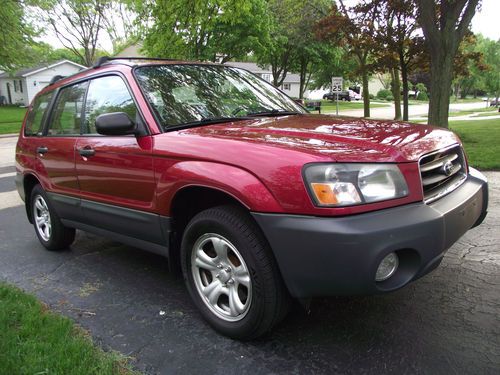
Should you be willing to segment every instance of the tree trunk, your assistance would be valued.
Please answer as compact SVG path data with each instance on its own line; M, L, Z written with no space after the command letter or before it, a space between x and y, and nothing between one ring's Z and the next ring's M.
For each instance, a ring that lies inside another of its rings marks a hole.
M394 98L395 112L395 120L401 120L401 94L400 96L401 88L399 70L395 68L394 67L391 71L392 82L391 86L392 92Z
M450 99L450 91L453 75L453 60L454 54L440 50L439 52L431 55L431 71L430 96L428 118L428 124L448 128L448 115Z
M305 92L307 69L308 62L306 59L302 58L300 60L300 80L299 95L299 99L303 99L304 93Z
M363 93L364 113L364 117L370 117L370 105L369 90L368 83L369 81L367 69L364 67L362 70L362 81Z
M404 61L400 61L401 69L402 80L403 92L403 120L408 122L409 118L409 100L408 95L409 87L408 76L408 72L407 67Z

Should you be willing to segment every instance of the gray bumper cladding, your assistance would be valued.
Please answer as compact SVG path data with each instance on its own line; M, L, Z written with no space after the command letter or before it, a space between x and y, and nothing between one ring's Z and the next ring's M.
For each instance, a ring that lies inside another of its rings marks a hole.
M487 207L487 181L478 171L472 171L466 182L450 194L431 204L418 203L357 215L336 218L257 213L252 214L270 243L285 282L292 296L299 298L339 295L372 294L395 290L422 276L438 266L446 250L462 236L468 229L479 224L485 218ZM375 282L375 273L382 259L391 252L396 252L399 258L399 267L393 276L383 282Z

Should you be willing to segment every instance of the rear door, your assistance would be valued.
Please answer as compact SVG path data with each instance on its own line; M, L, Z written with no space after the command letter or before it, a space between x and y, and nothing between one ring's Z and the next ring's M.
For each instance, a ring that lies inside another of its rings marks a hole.
M124 80L116 74L92 79L89 84L85 107L82 137L76 141L76 169L81 195L84 214L89 224L103 229L154 242L161 243L163 239L159 225L159 216L151 213L155 194L155 186L152 155L152 140L150 136L136 137L132 135L126 136L105 136L97 134L94 121L101 113L126 112L134 122L142 122L140 114Z
M79 203L79 188L75 168L75 146L80 133L83 110L83 103L87 87L87 82L83 82L61 88L53 105L44 135L38 140L37 154L42 167L43 173L47 179L45 187L60 216L66 219L73 219L77 220L80 216Z

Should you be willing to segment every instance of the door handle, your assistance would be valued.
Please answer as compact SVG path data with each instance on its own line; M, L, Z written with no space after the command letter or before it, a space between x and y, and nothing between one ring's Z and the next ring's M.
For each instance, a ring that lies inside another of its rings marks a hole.
M44 154L48 152L48 148L45 146L39 146L41 147L37 147L36 152L40 154Z
M87 147L85 148L78 149L78 151L81 156L88 157L95 155L95 151L94 149L88 148Z

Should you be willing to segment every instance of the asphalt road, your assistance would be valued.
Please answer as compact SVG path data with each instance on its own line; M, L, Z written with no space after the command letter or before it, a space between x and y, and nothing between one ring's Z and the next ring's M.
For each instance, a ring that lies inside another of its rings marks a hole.
M58 253L47 252L37 241L34 230L25 217L24 209L14 189L14 167L0 165L0 279L34 293L54 310L72 318L91 333L97 343L104 348L117 350L130 357L137 369L149 374L459 374L499 374L500 363L500 173L489 173L491 188L490 214L483 225L468 232L447 254L440 268L424 278L399 291L381 296L346 298L329 298L314 300L310 316L297 306L285 321L268 336L255 342L242 343L221 337L205 324L191 302L181 280L168 273L166 261L160 257L80 231L71 249ZM12 141L0 138L0 160L4 160L13 145Z

